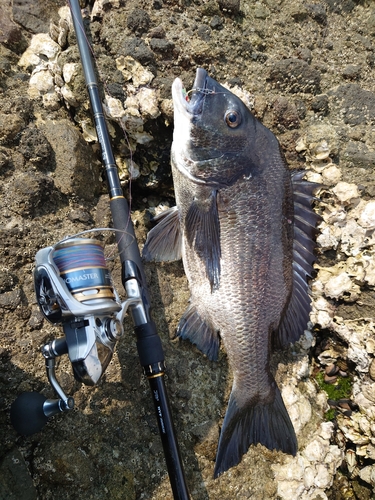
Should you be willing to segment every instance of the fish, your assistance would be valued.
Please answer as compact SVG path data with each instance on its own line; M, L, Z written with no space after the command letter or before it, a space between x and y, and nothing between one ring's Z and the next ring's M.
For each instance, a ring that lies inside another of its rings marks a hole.
M289 169L276 136L257 119L239 97L217 82L202 68L198 68L192 90L187 93L179 77L173 83L174 127L171 151L171 162L176 204L155 218L156 225L149 231L143 250L144 261L170 261L182 259L190 290L190 301L177 327L177 336L191 341L211 360L217 360L222 341L233 375L233 384L220 434L214 472L215 478L240 462L250 445L259 443L271 450L278 450L294 456L298 448L295 431L270 368L271 353L298 340L306 328L311 308L309 281L313 274L317 228L320 218L312 208L318 184L304 180L305 172Z

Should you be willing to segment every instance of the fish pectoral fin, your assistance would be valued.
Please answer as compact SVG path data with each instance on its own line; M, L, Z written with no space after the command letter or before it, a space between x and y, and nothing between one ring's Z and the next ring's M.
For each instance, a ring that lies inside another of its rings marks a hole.
M158 223L154 228L149 231L142 253L142 257L147 261L155 261L159 262L164 261L173 261L181 259L182 240L179 216L179 212L176 206L166 210L153 219Z
M293 277L292 294L286 311L281 321L278 331L273 337L273 348L282 348L298 340L307 326L311 309L311 305L310 290L308 282L308 278L312 276L314 271L313 264L316 259L314 252L316 247L315 238L318 231L316 227L322 218L313 211L311 204L315 198L313 193L321 185L303 180L304 172L297 172L292 175L294 202L294 231L293 254Z
M207 318L206 319L200 314L195 306L190 304L181 319L177 328L176 335L181 338L189 340L211 360L216 361L218 356L220 341L218 332Z
M295 456L298 448L297 440L293 426L276 383L272 382L272 396L266 403L259 398L250 400L246 405L238 406L234 391L231 393L219 440L214 473L215 478L240 462L243 455L247 452L250 445L259 443L271 450L279 450Z
M220 279L220 260L221 256L220 237L220 226L217 208L217 203L216 199L217 195L217 191L212 191L208 199L203 203L193 202L190 206L186 216L185 227L187 243L192 246L204 264L206 269L206 274L210 282L212 292L219 287Z

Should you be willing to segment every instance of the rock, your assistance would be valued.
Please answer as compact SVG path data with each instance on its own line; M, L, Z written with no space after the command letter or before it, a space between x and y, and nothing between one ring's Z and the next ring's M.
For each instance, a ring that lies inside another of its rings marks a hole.
M275 120L276 124L280 124L288 129L292 129L299 128L300 122L296 106L290 101L284 97L280 97L275 100L272 106L273 111L275 116Z
M308 4L307 3L306 8L309 14L316 22L320 24L325 25L327 24L327 15L325 7L323 4Z
M4 456L0 464L0 475L1 479L0 484L0 498L10 500L37 500L38 495L24 459L18 448L14 448Z
M51 167L55 184L63 193L70 196L75 195L86 200L91 200L100 193L102 184L100 179L101 167L90 146L84 140L82 136L76 128L67 120L59 120L55 121L47 120L40 128L43 133L47 138L52 147L55 156L55 160Z
M361 479L367 483L373 485L371 486L375 486L375 466L373 465L369 465L360 470L359 474Z
M52 449L46 450L41 455L40 451L36 453L37 461L35 461L36 469L43 480L49 482L53 476L57 485L68 486L71 482L75 481L79 478L81 489L86 490L90 485L90 478L94 473L93 463L82 449L70 446L69 442L61 439Z
M43 12L41 12L40 5L30 0L18 2L13 2L13 20L24 28L30 33L34 33L47 32L48 30L50 19L50 9L43 9L42 8Z
M3 44L10 49L18 53L19 53L25 50L27 45L27 42L19 26L15 23L13 19L12 8L12 3L3 2L1 7L0 26L0 44Z
M162 55L165 56L169 54L171 56L175 47L174 43L165 39L159 38L152 38L150 41L150 46L153 51Z
M291 58L275 62L269 74L268 80L272 82L274 87L292 93L302 92L315 94L319 92L320 88L320 82L321 78L319 72L300 59Z
M30 126L24 130L21 135L18 151L23 154L24 157L34 165L38 166L42 170L49 171L50 167L49 164L51 161L52 149L50 144L42 132L37 127Z
M53 181L50 177L39 172L32 171L17 173L7 194L8 202L8 207L11 207L14 212L19 214L23 214L26 216L34 216L38 214L42 208L47 206L53 200L53 196L55 193L55 187Z
M240 0L218 0L218 3L221 10L226 11L233 14L238 14L240 10Z
M345 79L352 80L356 80L359 76L361 72L361 67L357 65L355 65L349 64L351 65L347 65L343 70L342 74Z
M25 124L23 118L17 114L6 114L0 113L0 139L2 142L6 142L15 138L17 134L21 131Z
M337 166L333 164L329 164L329 165L325 167L322 173L322 179L324 184L328 186L333 186L339 183L340 181L342 176L342 172L341 171Z
M202 25L199 25L197 30L197 34L199 37L201 39L205 41L209 41L211 37L211 30L209 26L205 24L200 24Z
M324 0L327 5L330 11L337 13L342 14L350 13L355 8L356 4L353 0Z
M345 204L348 204L354 201L359 199L360 196L357 185L344 182L339 182L332 190L337 197L339 201Z
M154 77L153 73L143 66L136 60L132 57L128 56L125 57L121 56L116 59L116 64L117 68L121 71L124 77L125 81L132 80L134 86L137 87L151 83Z
M372 124L375 120L375 94L369 90L365 90L357 84L349 83L350 84L341 85L336 89L328 92L328 95L333 97L332 104L332 108L334 109L342 115L344 123L354 126L367 123Z
M343 162L350 167L363 168L367 170L372 170L375 166L375 153L368 148L367 145L357 141L348 141L345 149L342 155Z
M135 59L141 64L146 66L151 65L152 66L156 64L155 57L151 49L147 46L143 40L136 38L129 38L125 40L123 45L122 56L129 56Z
M328 114L329 110L329 100L327 95L326 94L323 94L315 96L314 97L311 102L311 107L313 111L324 116Z
M42 62L46 58L51 61L55 61L57 57L61 51L61 47L54 41L51 38L48 34L44 33L38 33L32 37L29 47L27 49L21 57L18 64L25 69L29 69L36 66Z
M147 32L150 26L151 20L149 15L144 9L137 8L130 12L127 18L127 27L136 33L141 34Z
M375 229L375 201L367 201L363 209L360 214L358 221L361 226L368 229Z

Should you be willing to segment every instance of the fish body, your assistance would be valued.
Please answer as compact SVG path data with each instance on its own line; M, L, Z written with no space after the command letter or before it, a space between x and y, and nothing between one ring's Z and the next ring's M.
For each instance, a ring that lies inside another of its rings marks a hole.
M257 120L239 98L208 76L205 70L198 69L191 97L188 101L181 81L176 79L172 88L175 118L172 151L172 171L177 206L162 214L148 236L143 253L146 260L174 260L182 257L191 292L190 303L179 324L177 334L193 343L212 360L217 359L220 339L224 344L233 374L233 386L221 432L215 466L215 477L238 463L250 444L257 443L295 455L297 450L297 440L293 427L270 369L270 357L273 347L282 347L298 339L306 326L310 311L307 278L312 271L315 228L318 218L311 208L312 193L316 185L303 180L303 172L291 175L274 134Z

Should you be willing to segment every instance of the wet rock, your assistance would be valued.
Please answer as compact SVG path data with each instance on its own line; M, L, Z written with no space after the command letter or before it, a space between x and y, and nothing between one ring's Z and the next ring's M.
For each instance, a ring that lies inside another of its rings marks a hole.
M268 80L272 82L275 88L278 88L291 93L301 92L314 94L319 92L321 76L319 72L300 59L291 58L276 62L271 70L269 74Z
M87 200L91 200L101 191L101 182L100 178L101 166L94 154L91 148L84 140L82 136L76 128L67 120L63 120L53 121L47 120L41 127L42 132L47 138L52 147L55 158L55 163L51 168L54 172L53 176L55 184L64 194L77 196Z

